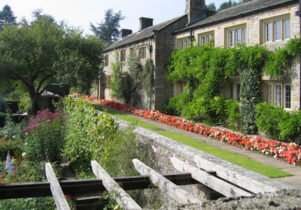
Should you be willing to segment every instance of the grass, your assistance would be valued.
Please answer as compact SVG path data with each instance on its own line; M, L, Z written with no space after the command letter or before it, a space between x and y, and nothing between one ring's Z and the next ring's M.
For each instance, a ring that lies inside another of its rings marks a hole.
M159 127L149 123L144 122L132 117L126 115L120 114L112 110L108 110L107 112L112 115L116 117L136 125L152 131L156 133L174 140L178 142L189 146L217 157L219 158L253 171L271 178L277 178L281 177L292 176L292 174L287 173L283 171L261 163L253 160L231 152L218 148L212 146L204 143L192 138L176 133L168 131L158 131ZM96 105L97 109L103 109Z

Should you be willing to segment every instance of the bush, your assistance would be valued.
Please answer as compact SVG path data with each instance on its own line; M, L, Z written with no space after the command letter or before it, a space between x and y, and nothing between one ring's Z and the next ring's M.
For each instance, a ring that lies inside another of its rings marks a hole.
M90 160L97 159L101 156L101 159L105 159L107 155L107 152L103 146L109 144L112 139L116 131L116 125L113 119L109 115L105 114L99 114L91 104L82 99L74 99L70 97L66 97L63 102L64 106L64 112L68 115L68 120L66 121L65 146L63 151L67 158L69 159L71 168L75 171L84 171L90 168Z
M183 93L178 96L170 98L167 104L164 108L164 113L172 115L175 115L179 116L183 112L184 106L186 106L191 100L192 99L191 94L187 93Z
M32 161L48 161L53 162L61 160L61 150L64 144L64 117L62 113L58 110L51 112L48 109L37 113L36 117L31 117L29 121L29 126L24 129L25 137L25 146L24 150L28 159Z
M231 126L232 127L239 127L240 119L241 119L239 107L239 104L234 101L230 99L229 99L227 100L226 101L226 110L225 110L227 118L227 124Z
M253 134L257 133L257 127L255 122L256 118L256 113L255 109L256 105L260 102L260 88L261 74L261 70L259 69L253 69L249 68L251 69L246 69L241 73L240 78L241 82L240 99L241 105L240 109L241 119L241 127L244 132L248 134Z
M21 123L17 124L13 122L11 118L8 117L6 121L6 125L1 129L0 127L0 160L4 160L8 152L10 152L10 155L14 156L18 156L22 153L23 139L22 131L24 127L24 123Z
M282 108L277 108L272 105L264 103L261 103L256 106L256 125L258 126L259 130L274 138L279 139L285 141L296 141L300 139L301 135L301 111L295 112L287 112Z

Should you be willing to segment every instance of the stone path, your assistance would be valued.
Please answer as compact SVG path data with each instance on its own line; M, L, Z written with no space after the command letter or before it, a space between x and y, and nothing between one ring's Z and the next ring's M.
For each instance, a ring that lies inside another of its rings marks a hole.
M141 118L130 113L118 111L114 109L114 111L119 113L125 115L138 119L141 121L149 123L161 128L163 130L165 130L180 134L197 140L205 143L212 146L223 149L256 161L272 167L280 169L294 175L290 177L278 178L275 179L281 182L286 183L295 187L301 190L301 167L289 164L282 160L276 159L272 157L264 155L258 152L245 150L241 148L235 147L230 145L226 143L222 143L215 139L208 137L204 137L198 134L193 133L182 130L156 121L150 120L144 119L146 118Z

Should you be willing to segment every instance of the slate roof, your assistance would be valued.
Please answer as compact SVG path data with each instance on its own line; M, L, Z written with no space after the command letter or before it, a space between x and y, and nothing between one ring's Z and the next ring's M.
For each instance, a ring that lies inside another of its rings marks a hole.
M130 35L124 38L113 43L106 48L105 48L104 52L109 51L126 45L129 44L142 40L152 37L154 35L154 31L158 31L164 28L178 20L187 15L183 15L179 17L177 17L172 19L161 23L147 28L143 30Z
M254 14L279 7L300 2L297 0L252 0L252 1L240 4L236 6L225 9L218 12L213 15L206 18L183 29L176 31L176 33L187 31L191 29L199 28L204 27L233 19L251 15Z

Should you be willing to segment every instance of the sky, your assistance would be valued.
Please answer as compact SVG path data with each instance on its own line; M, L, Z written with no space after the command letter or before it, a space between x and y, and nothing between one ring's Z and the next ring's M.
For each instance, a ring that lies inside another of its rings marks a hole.
M89 29L90 23L96 24L101 22L104 17L105 11L110 8L113 8L114 12L121 11L125 19L120 22L121 28L130 29L134 32L138 31L139 25L139 17L149 17L154 19L154 24L157 24L175 17L183 15L185 10L186 0L0 0L0 7L1 11L5 4L10 6L18 20L25 17L27 20L31 20L33 11L41 8L43 12L53 16L58 21L63 21L69 25L82 29L86 35L92 33ZM215 3L216 7L219 8L220 4L227 0L206 0L206 4Z

